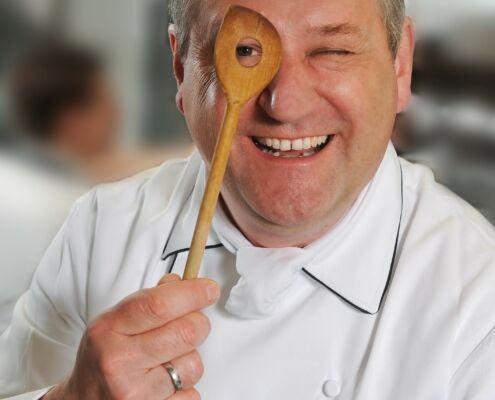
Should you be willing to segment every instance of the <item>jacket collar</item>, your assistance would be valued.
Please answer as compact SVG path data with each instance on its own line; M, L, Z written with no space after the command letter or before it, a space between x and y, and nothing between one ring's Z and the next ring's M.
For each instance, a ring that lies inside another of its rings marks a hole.
M325 287L351 306L367 314L376 314L380 309L390 283L394 266L396 262L403 208L403 180L401 164L392 145L389 145L384 158L375 176L362 192L352 208L341 221L327 236L310 245L316 247L318 255L312 263L303 269L305 273Z
M316 255L302 270L307 276L316 281L350 306L367 314L375 314L379 311L391 280L393 268L396 260L403 204L402 172L399 160L392 145L390 144L377 172L345 217L327 234L307 247ZM182 204L162 254L163 261L189 249L204 188L205 167L197 151L190 157L188 169L195 172L183 177L185 186L191 188L178 199ZM206 250L223 246L215 230L211 228Z

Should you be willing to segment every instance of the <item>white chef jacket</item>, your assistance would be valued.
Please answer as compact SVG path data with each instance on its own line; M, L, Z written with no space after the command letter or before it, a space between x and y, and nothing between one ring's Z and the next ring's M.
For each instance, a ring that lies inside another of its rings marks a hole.
M212 323L211 335L199 348L206 370L197 387L205 400L251 400L255 399L318 400L333 398L367 400L492 400L495 396L495 231L471 206L437 184L429 170L400 159L390 144L379 169L346 216L329 233L305 249L272 250L255 248L230 224L221 209L217 210L200 273L217 281L223 290L219 302L205 311ZM0 340L0 390L7 395L49 386L63 380L74 364L78 343L88 322L134 291L155 285L166 272L183 273L205 180L205 167L197 151L186 161L168 162L161 167L116 184L100 186L78 201L66 223L45 256L29 290L17 303L13 323ZM19 399L36 399L45 391L22 395Z

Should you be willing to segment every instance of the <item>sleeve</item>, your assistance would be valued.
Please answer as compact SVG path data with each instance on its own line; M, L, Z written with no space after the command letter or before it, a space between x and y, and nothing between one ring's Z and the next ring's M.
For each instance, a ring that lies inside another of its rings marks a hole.
M86 327L86 292L88 269L94 230L94 198L88 194L74 206L68 218L48 249L37 270L29 289L17 302L10 325L0 337L0 398L49 387L63 380L71 370L74 364L80 339ZM40 398L39 394L25 397L20 398Z
M448 400L490 400L495 398L495 327L489 333L483 340L469 355L459 367L453 376L450 383Z

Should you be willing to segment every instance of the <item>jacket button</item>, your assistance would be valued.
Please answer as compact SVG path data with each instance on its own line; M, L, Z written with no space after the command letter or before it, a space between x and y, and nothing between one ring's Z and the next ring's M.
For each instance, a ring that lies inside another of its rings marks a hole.
M323 390L324 395L329 398L333 398L339 395L341 390L341 387L339 382L334 380L327 380L323 385L322 391Z

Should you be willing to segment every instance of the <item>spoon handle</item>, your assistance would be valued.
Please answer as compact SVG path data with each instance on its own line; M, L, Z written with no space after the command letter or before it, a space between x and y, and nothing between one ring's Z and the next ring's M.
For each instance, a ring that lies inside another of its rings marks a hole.
M198 277L201 262L204 252L211 224L216 207L229 157L230 151L237 128L241 108L241 104L228 102L226 111L219 136L214 153L210 171L198 217L183 277L183 279L193 279Z

